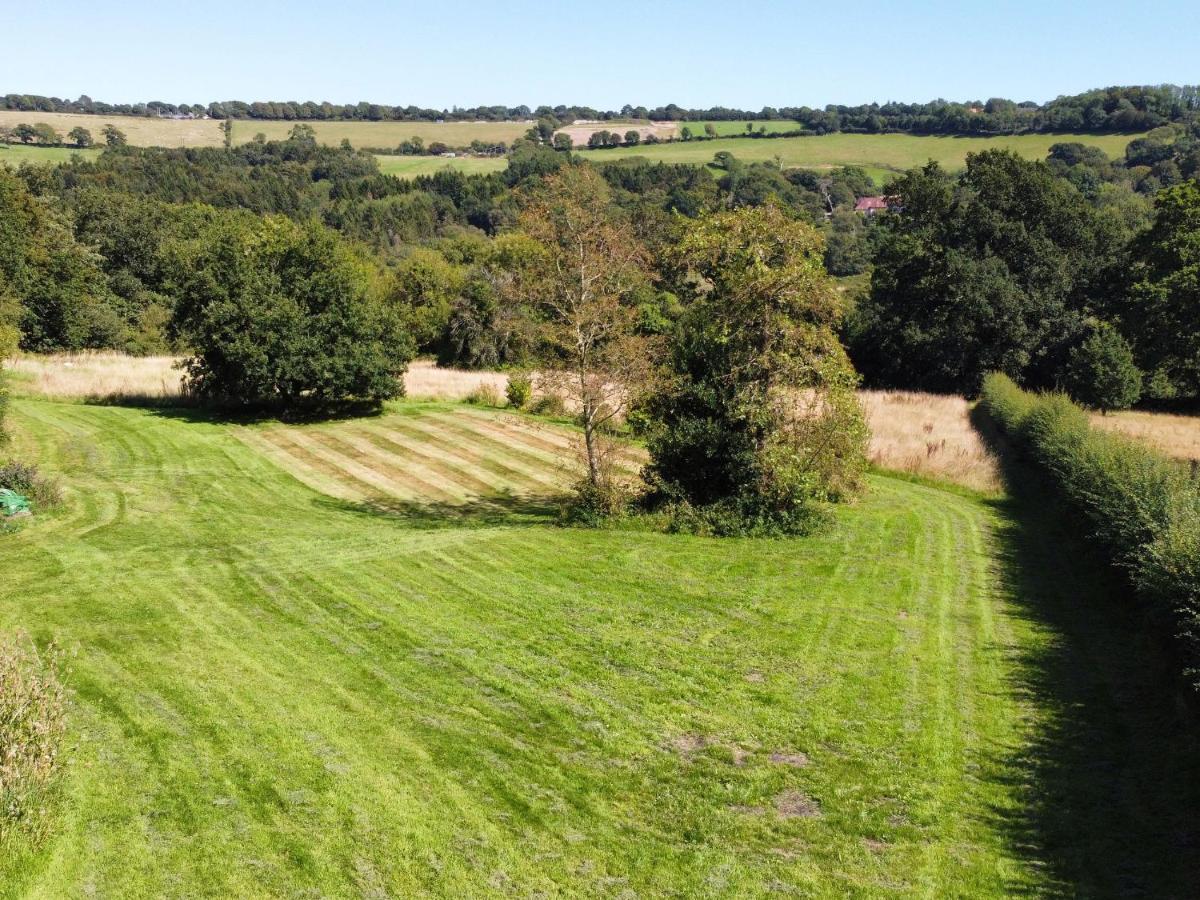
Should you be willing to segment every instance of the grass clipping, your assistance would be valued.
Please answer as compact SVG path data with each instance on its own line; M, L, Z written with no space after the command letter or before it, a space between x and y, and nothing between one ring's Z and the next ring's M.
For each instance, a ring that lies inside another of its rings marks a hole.
M26 846L39 844L49 831L54 796L63 763L61 751L66 719L66 694L60 678L63 654L52 646L44 653L39 653L27 635L0 636L0 857L18 842Z

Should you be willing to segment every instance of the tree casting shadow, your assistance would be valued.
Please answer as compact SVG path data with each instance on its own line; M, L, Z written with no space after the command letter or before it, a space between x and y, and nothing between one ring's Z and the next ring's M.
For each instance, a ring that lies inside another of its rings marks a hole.
M326 497L314 501L317 506L365 517L388 520L401 527L417 530L436 530L475 527L521 526L525 527L553 525L559 521L562 498L542 495L496 494L459 503L429 501L418 503L383 496L359 502Z
M1084 528L1054 502L1052 487L1021 463L978 408L973 423L1000 458L1009 496L993 502L1000 520L996 536L1003 588L1011 598L1010 609L1044 637L1020 648L1012 691L1036 713L1029 742L998 751L991 776L1012 784L1024 801L1019 810L993 810L996 821L1017 853L1046 868L1062 894L1071 896L1180 898L1200 896L1200 742L1193 697L1175 676L1159 635L1153 634L1139 614L1128 589L1107 568L1096 549L1079 539Z

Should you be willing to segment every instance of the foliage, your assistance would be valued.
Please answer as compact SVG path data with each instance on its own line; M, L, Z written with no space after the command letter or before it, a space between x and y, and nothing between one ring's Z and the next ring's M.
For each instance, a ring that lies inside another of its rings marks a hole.
M497 388L490 384L485 383L479 385L470 392L465 399L468 404L490 407L499 407L503 405L500 393Z
M25 633L0 636L0 857L34 847L45 840L51 829L51 813L55 791L63 769L63 744L66 727L67 696L61 681L62 654L52 646L40 654Z
M58 505L62 502L62 490L58 481L54 478L43 475L35 465L10 461L0 465L0 487L13 491L29 499L34 509L39 510Z
M638 311L629 298L647 280L648 256L628 225L611 206L611 188L591 167L572 165L525 192L519 223L522 232L536 243L538 252L526 255L513 281L507 286L510 296L526 300L534 307L538 321L538 363L549 391L567 397L579 411L587 469L587 481L594 496L615 491L611 468L612 445L607 434L636 400L651 388L658 339L637 330Z
M1121 310L1123 323L1132 335L1137 359L1143 369L1156 374L1158 383L1170 385L1170 391L1192 396L1200 394L1200 272L1200 182L1191 181L1161 192L1156 201L1153 225L1134 243L1132 254L1134 265L1127 301Z
M1173 639L1185 675L1200 689L1200 485L1179 463L1169 460L1140 442L1090 428L1086 415L1063 395L1034 395L1021 391L1009 378L996 374L986 379L981 400L984 409L1050 479L1055 488L1086 525L1087 535L1098 544L1133 587L1132 600Z
M851 353L870 384L974 395L988 371L1000 371L1032 385L1050 386L1063 366L1067 349L1081 339L1088 315L1119 280L1124 236L1067 181L1055 178L1044 164L1028 162L1009 152L987 151L968 157L967 169L955 179L933 163L905 175L888 187L903 208L899 214L884 216L869 297L859 305L852 331Z
M413 354L413 342L403 323L400 309L384 300L376 269L329 230L315 223L299 225L279 217L243 222L227 219L208 226L196 240L181 247L177 266L178 328L195 352L186 365L190 387L197 396L222 403L290 410L351 402L374 403L402 394L402 374Z
M1135 364L1132 352L1127 342L1110 324L1099 323L1085 340L1071 351L1067 367L1067 390L1074 399L1086 406L1105 412L1129 408L1141 397L1142 374Z
M16 325L21 333L21 349L39 352L115 346L123 328L96 253L76 242L66 221L34 197L19 178L0 168L0 285L6 285L0 296L20 298L20 310Z
M515 409L522 409L529 405L532 398L533 384L531 376L523 372L514 372L508 376L505 394L508 404Z
M660 501L714 508L713 521L741 521L752 532L808 530L820 505L847 499L859 490L865 465L866 424L854 393L858 379L834 333L841 315L839 302L822 265L823 244L815 228L789 219L779 209L770 206L704 217L689 226L673 257L692 297L669 350L670 385L649 400L648 410L655 421L648 444L652 460L646 474ZM722 532L737 530L721 524Z

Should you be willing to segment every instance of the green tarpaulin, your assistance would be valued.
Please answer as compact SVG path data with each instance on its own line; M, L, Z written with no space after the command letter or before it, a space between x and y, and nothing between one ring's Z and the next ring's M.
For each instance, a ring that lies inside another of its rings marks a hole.
M12 516L23 511L29 511L29 502L25 497L7 489L0 489L0 513L6 516Z

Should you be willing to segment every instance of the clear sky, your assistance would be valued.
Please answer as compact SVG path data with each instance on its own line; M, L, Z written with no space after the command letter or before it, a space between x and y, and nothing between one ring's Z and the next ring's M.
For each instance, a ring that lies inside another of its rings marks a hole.
M320 3L241 0L88 2L0 0L4 37L0 63L0 93L23 92L74 98L83 93L107 102L160 101L197 103L223 99L360 101L433 107L573 103L618 109L623 105L735 106L745 108L897 100L1009 98L1040 101L1102 85L1200 82L1200 0L1092 0L829 2L739 0L558 2L554 0L426 0L420 3L353 0Z

